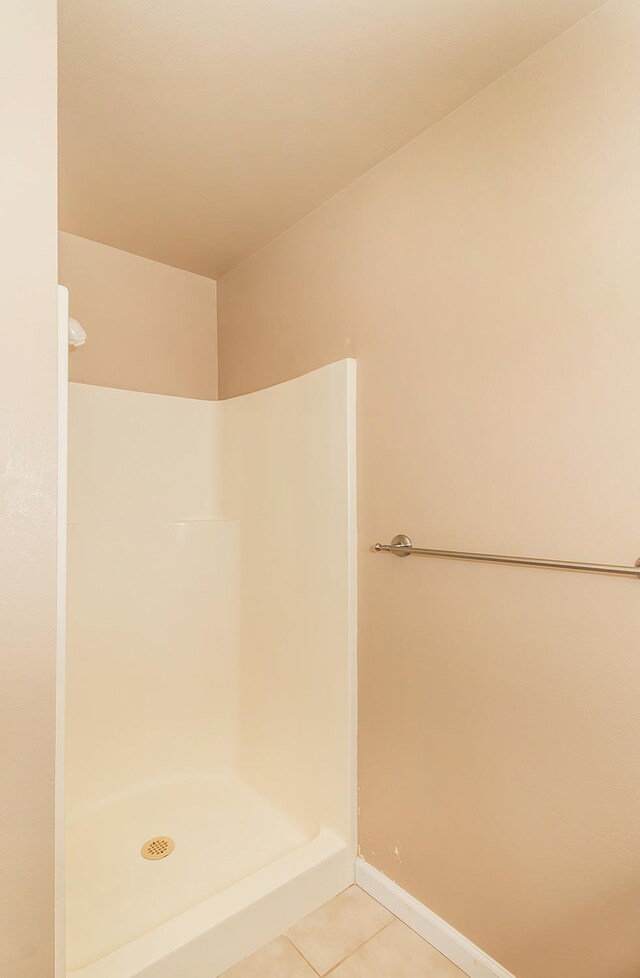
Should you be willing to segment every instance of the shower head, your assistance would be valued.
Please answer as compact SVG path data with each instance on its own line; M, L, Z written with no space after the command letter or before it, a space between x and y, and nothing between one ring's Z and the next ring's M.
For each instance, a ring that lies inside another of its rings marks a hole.
M84 344L86 340L86 332L79 322L73 318L69 317L68 324L68 345L74 348Z

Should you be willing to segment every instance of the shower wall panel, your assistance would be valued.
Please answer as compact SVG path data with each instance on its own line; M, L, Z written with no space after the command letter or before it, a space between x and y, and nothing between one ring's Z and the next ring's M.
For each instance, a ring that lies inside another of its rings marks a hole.
M108 798L188 775L226 774L236 764L238 723L237 558L236 526L219 518L217 419L210 402L71 384L69 448L68 715L68 812L78 814Z
M343 360L286 383L220 403L224 478L222 488L224 511L237 521L241 573L240 610L240 762L244 776L309 826L328 826L345 840L353 840L355 760L350 744L356 743L352 699L355 684L355 517L353 497L355 478L355 360Z

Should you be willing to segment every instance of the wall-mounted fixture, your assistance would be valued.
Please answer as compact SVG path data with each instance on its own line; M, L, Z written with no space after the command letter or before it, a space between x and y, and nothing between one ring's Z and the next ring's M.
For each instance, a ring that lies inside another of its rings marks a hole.
M74 348L83 345L86 341L86 331L76 319L69 317L68 324L68 342L69 346Z

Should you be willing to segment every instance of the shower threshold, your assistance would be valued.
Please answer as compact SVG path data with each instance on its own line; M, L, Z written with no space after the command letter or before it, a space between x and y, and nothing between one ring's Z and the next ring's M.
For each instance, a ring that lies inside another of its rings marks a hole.
M345 843L326 829L294 823L251 786L237 777L195 777L163 782L95 806L68 821L67 973L72 978L166 978L187 972L191 978L213 978L349 884L354 876ZM168 837L176 846L164 858L148 860L140 850L152 837Z

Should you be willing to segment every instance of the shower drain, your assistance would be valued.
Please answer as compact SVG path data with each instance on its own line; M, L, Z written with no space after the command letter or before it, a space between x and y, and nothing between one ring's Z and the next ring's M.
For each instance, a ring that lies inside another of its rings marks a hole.
M168 856L174 851L175 845L174 841L170 838L161 836L152 838L145 842L141 849L141 855L148 860L159 860Z

